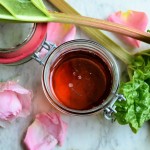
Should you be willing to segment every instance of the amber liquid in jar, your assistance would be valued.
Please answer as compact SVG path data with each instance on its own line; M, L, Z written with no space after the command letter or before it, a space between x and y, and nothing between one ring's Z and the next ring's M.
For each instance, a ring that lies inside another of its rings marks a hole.
M68 52L60 56L59 58L52 68L50 75L50 85L52 89L53 93L58 101L63 105L71 109L80 110L85 110L90 109L99 105L106 99L110 92L112 87L112 74L108 64L99 56L96 54L88 52L88 49L78 49L77 51L75 50L71 52Z

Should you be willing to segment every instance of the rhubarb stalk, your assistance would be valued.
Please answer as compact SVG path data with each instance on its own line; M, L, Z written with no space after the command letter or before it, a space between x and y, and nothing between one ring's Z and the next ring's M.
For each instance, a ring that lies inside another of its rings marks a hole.
M27 1L17 0L0 0L0 21L5 21L24 22L56 22L69 23L73 24L82 25L90 27L98 28L100 29L118 33L143 41L147 43L150 43L150 34L146 33L147 32L142 32L138 30L114 23L103 20L87 17L85 17L77 15L72 15L54 12L48 12L48 11L41 0L31 0ZM58 0L57 3L59 2Z
M91 27L80 26L81 29L90 37L98 42L107 49L112 52L112 53L126 64L130 64L132 62L133 58L133 55L132 57L130 53L123 48L113 41L99 30L100 29L89 28ZM52 4L58 9L62 12L66 14L79 15L80 15L79 13L66 2L64 0L58 1L57 2L54 0L47 0Z

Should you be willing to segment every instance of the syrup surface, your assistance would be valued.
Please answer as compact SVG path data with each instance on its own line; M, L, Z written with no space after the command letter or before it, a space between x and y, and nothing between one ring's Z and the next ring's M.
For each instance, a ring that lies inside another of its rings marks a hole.
M99 105L106 99L110 92L112 85L112 79L111 72L107 64L98 56L94 54L85 51L79 50L81 51L76 51L70 52L65 54L60 57L58 63L53 66L53 70L51 72L50 82L50 86L52 87L54 94L61 103L67 107L73 109L79 110L83 110L90 109L98 105Z

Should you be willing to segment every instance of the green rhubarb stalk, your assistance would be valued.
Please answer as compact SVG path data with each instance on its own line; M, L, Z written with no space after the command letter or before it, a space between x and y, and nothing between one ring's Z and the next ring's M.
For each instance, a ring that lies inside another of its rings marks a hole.
M52 12L48 12L48 11L41 0L0 0L0 21L9 20L10 22L14 21L15 22L56 22L69 23L73 24L82 25L90 27L98 28L100 29L118 33L137 39L145 42L150 43L150 34L146 33L147 32L142 32L133 28L129 28L125 26L118 24L110 22L103 20L87 17L85 17L77 15L72 15L60 13Z
M145 55L150 56L150 49L144 49L146 50L141 50L136 52L134 55Z
M112 52L112 53L126 64L130 64L132 62L133 58L133 56L132 56L124 49L113 41L100 31L100 30L88 27L86 27L80 26L81 29L90 37L98 42L107 49ZM52 4L58 9L62 12L66 14L80 15L76 10L71 7L68 3L63 0L58 1L54 0L47 0Z

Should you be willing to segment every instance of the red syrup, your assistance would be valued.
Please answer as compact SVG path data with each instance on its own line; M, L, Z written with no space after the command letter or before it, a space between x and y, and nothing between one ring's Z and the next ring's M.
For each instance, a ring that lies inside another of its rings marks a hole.
M112 87L112 75L111 70L108 64L103 60L99 54L96 54L88 52L88 49L78 49L77 51L75 50L71 52L68 52L60 56L59 58L52 68L50 78L50 85L57 100L63 105L69 108L77 110L85 110L90 109L99 105L106 99L110 92Z

